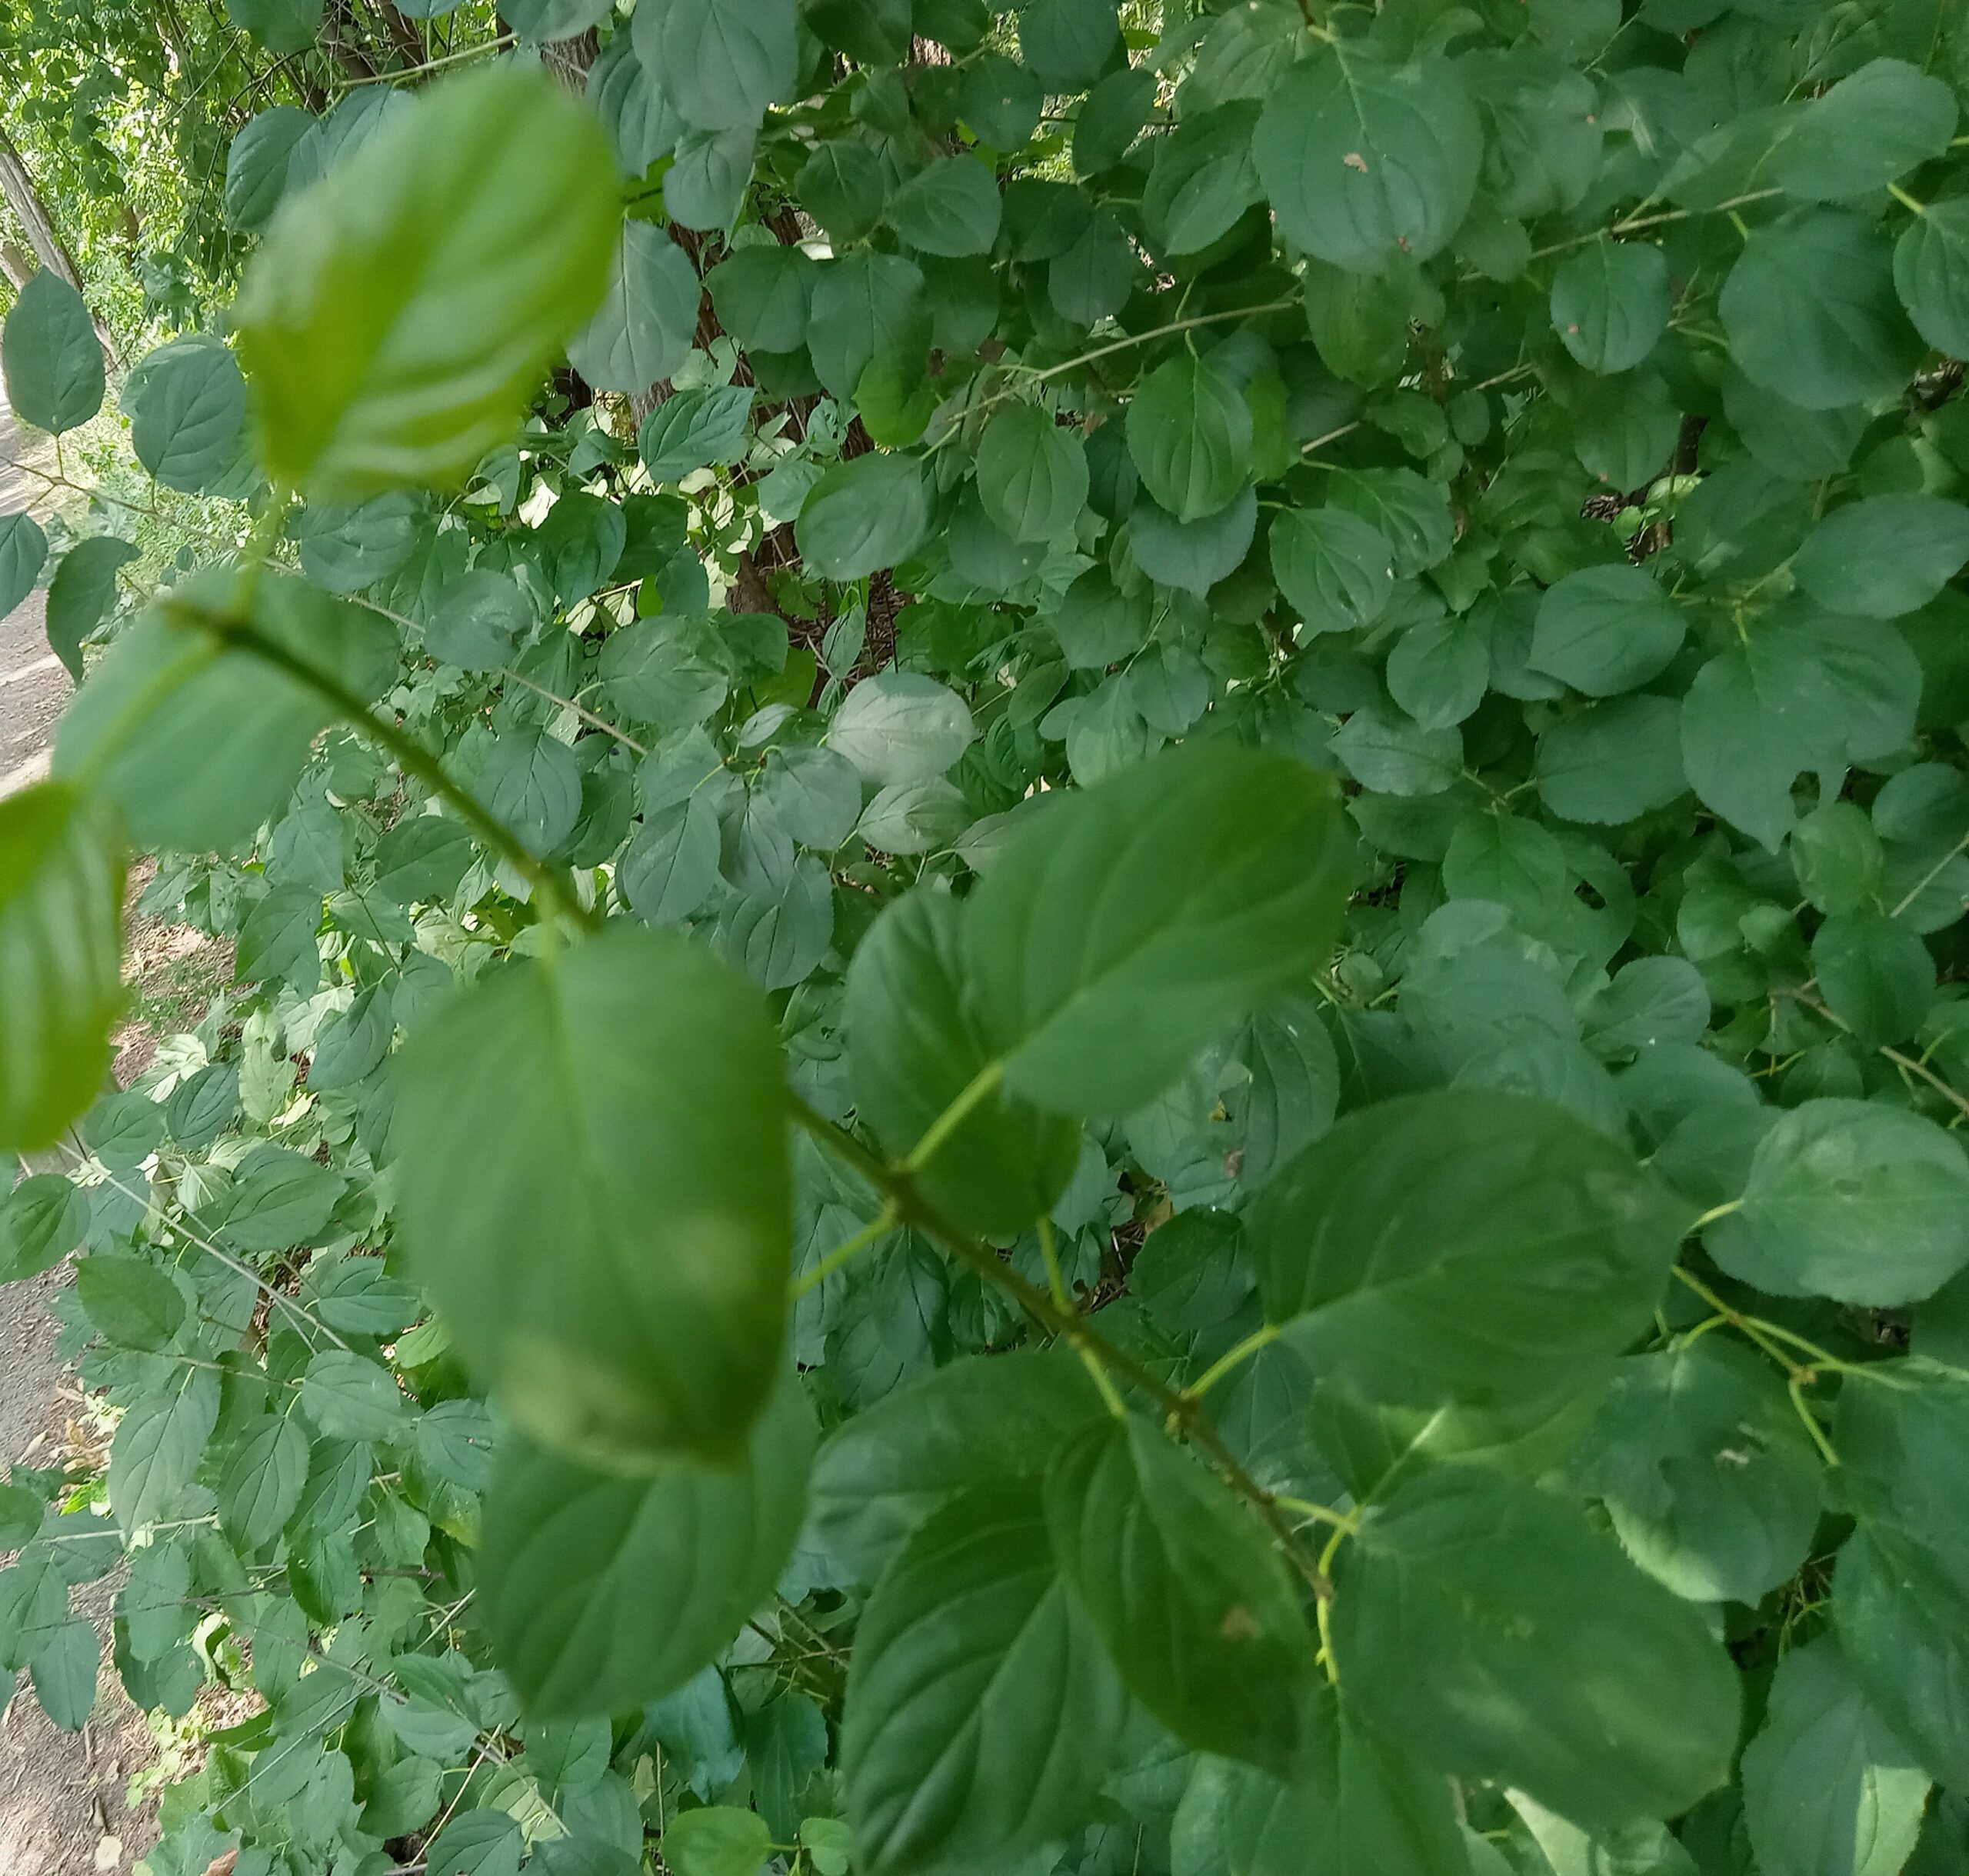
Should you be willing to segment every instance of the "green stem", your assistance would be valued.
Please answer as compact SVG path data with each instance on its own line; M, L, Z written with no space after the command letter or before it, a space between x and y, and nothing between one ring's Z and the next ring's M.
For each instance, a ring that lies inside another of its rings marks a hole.
M1037 1324L1154 1401L1168 1420L1206 1456L1231 1488L1252 1504L1303 1576L1317 1588L1321 1578L1309 1554L1273 1495L1252 1478L1201 1412L1200 1404L1177 1391L1073 1311L1061 1309L1047 1293L1018 1274L991 1247L950 1221L921 1194L907 1168L891 1166L844 1129L820 1114L789 1088L784 1094L790 1118L825 1148L855 1168L885 1198L899 1221L921 1230L978 1275L1013 1297Z
M1184 1391L1191 1399L1199 1398L1224 1377L1276 1339L1281 1332L1276 1325L1267 1322L1221 1357Z
M891 1209L886 1206L879 1215L789 1285L789 1301L797 1301L818 1286L862 1250L873 1245L895 1228L898 1221Z
M1812 1411L1803 1391L1806 1378L1801 1374L1795 1374L1787 1380L1787 1391L1796 1412L1826 1464L1836 1467L1841 1463L1839 1457Z
M516 836L450 777L440 762L398 725L379 715L338 680L318 670L248 622L217 615L179 601L166 601L167 608L178 616L272 665L316 693L346 721L386 749L405 773L415 776L443 799L486 845L500 855L539 893L548 910L593 928L597 918L581 908L567 884L528 850Z
M934 1121L911 1151L904 1165L912 1175L918 1172L945 1144L975 1108L996 1090L1003 1076L1004 1064L1001 1058L988 1063Z

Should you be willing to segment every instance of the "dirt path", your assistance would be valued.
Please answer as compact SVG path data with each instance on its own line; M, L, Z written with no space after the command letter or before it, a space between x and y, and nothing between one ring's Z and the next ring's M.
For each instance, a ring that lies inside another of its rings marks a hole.
M0 1876L108 1876L129 1870L155 1835L147 1817L132 1817L123 1802L128 1778L155 1757L146 1724L105 1661L95 1715L80 1736L55 1730L25 1686L0 1717ZM65 1265L32 1281L0 1285L0 1478L12 1463L52 1465L68 1442L68 1426L82 1406L80 1386L58 1358L49 1301L68 1281ZM45 635L45 593L38 590L0 625L0 795L12 793L46 775L52 728L72 688ZM0 512L46 511L43 486L15 465L35 458L0 395ZM112 1592L106 1584L83 1591L84 1604L107 1633ZM0 1698L12 1691L0 1678Z

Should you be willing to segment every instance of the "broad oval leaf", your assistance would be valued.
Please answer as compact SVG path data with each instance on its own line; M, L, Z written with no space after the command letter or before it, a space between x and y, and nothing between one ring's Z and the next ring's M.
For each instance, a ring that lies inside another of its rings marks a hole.
M1061 1577L1038 1481L975 1485L959 1494L913 1534L882 1577L861 1615L843 1715L841 1761L847 1806L861 1858L873 1873L978 1866L1033 1851L1085 1823L1120 1743L1128 1695L1092 1624Z
M323 494L352 498L395 486L461 485L487 451L508 442L540 377L602 299L620 226L612 152L595 119L547 75L508 67L440 82L389 120L320 182L284 202L248 270L233 318L257 399L267 467L278 477Z
M741 1450L779 1365L791 1232L787 1151L780 1111L778 1051L758 995L703 950L669 932L623 929L485 980L411 1038L399 1055L400 1203L409 1251L465 1354L535 1437L586 1462L645 1471L680 1451L724 1461ZM687 1080L663 1067L684 1060L698 1065Z
M487 1624L500 1661L530 1714L539 1717L606 1713L652 1701L683 1685L722 1654L748 1615L770 1595L801 1530L816 1434L798 1380L787 1375L755 1425L735 1465L713 1465L688 1458L668 1458L637 1478L597 1471L525 1444L502 1457L489 1491L481 1554Z
M966 906L965 954L987 1031L1006 1056L1005 1085L1042 1106L1069 1113L1121 1114L1141 1105L1179 1072L1200 1046L1322 964L1352 876L1354 853L1330 782L1290 758L1215 743L1190 743L1131 767L1094 787L1050 801L1015 832ZM1140 1012L1152 1002L1159 1019L1144 1026Z
M1667 1282L1686 1215L1624 1147L1551 1104L1501 1091L1440 1090L1379 1103L1351 1114L1272 1178L1250 1214L1249 1243L1267 1312L1317 1369L1371 1398L1427 1406L1451 1401L1487 1406L1551 1392L1621 1351L1650 1321Z
M104 355L86 303L76 288L55 273L38 271L22 288L0 332L0 364L3 364L8 402L16 418L39 429L58 435L76 428L94 415L102 403L106 383Z
M1397 65L1353 44L1334 42L1311 59L1291 67L1268 95L1254 138L1254 158L1283 233L1312 255L1354 272L1376 272L1404 257L1424 261L1447 245L1465 218L1476 186L1484 147L1483 127L1457 69L1441 57L1430 55Z
M1721 1268L1775 1295L1824 1295L1847 1303L1887 1308L1929 1296L1969 1260L1969 1161L1952 1135L1917 1114L1846 1098L1810 1100L1782 1115L1758 1141L1738 1208L1707 1226L1703 1244Z
M1643 1574L1562 1501L1480 1468L1453 1468L1421 1474L1371 1512L1338 1558L1331 1641L1341 1683L1371 1718L1441 1771L1510 1784L1577 1822L1590 1826L1678 1815L1725 1778L1737 1740L1739 1694L1737 1671L1697 1612Z
M30 788L0 802L0 979L6 991L0 1015L0 1143L12 1151L51 1148L94 1101L109 1064L109 1033L125 1001L120 965L125 853L114 815L103 801L59 781Z
M1062 1571L1131 1691L1187 1744L1278 1771L1288 1768L1304 1741L1302 1692L1314 1674L1313 1638L1291 1577L1263 1528L1222 1484L1149 1424L1134 1418L1096 1425L1059 1448L1044 1479L1045 1513Z

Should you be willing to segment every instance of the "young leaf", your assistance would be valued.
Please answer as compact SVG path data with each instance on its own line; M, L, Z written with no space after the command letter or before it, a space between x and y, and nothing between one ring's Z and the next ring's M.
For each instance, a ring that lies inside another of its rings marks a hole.
M1644 1574L1561 1501L1477 1467L1425 1472L1374 1509L1339 1555L1331 1641L1341 1684L1371 1719L1441 1771L1511 1784L1574 1821L1589 1826L1678 1815L1725 1778L1737 1739L1739 1695L1735 1668L1697 1612Z
M1005 1086L1036 1103L1064 1112L1120 1114L1140 1106L1174 1077L1203 1044L1321 965L1351 878L1354 855L1328 783L1289 758L1214 743L1191 743L1134 765L1098 786L1051 800L1017 831L967 905L965 956L985 1025L1006 1055ZM1158 1021L1144 1026L1139 1014L1153 1004Z
M811 1412L797 1379L782 1378L736 1466L711 1466L687 1457L663 1460L643 1477L598 1472L524 1444L502 1457L489 1494L481 1556L488 1626L504 1668L533 1716L601 1714L651 1701L682 1686L723 1653L748 1616L769 1596L800 1533L815 1437Z
M1287 1568L1259 1524L1218 1481L1148 1423L1134 1418L1096 1425L1059 1448L1045 1478L1046 1516L1062 1570L1131 1691L1178 1737L1192 1746L1280 1771L1290 1766L1304 1740L1301 1697L1314 1670L1311 1634Z
M620 227L612 153L596 121L547 74L504 66L441 82L391 118L326 178L283 204L248 271L233 319L258 399L266 465L275 476L324 495L352 498L395 486L460 485L487 451L508 442L542 373L602 300Z
M725 1461L741 1450L779 1368L791 1226L778 1048L758 995L703 950L671 933L623 929L486 979L412 1037L401 1052L398 1132L403 1232L417 1270L443 1310L461 1349L535 1437L578 1459L647 1471L678 1451Z

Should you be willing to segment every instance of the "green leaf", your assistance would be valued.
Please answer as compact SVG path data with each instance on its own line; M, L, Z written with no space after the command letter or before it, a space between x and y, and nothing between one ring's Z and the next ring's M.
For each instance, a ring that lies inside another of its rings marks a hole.
M815 1437L811 1412L797 1379L784 1377L733 1466L712 1466L683 1458L661 1460L643 1477L628 1478L594 1471L525 1444L502 1456L489 1494L481 1558L488 1626L501 1666L534 1716L606 1713L651 1701L682 1686L722 1654L748 1615L770 1596L801 1530Z
M1807 105L1794 128L1780 141L1771 158L1771 175L1781 188L1794 195L1815 202L1841 202L1868 195L1947 150L1958 116L1954 98L1947 84L1898 59L1877 58L1850 73Z
M908 1160L941 1115L998 1060L973 1006L962 977L962 909L949 895L921 888L888 906L858 949L848 974L845 1011L857 1111L895 1158ZM1050 1209L1071 1178L1080 1152L1080 1129L1072 1121L1044 1113L996 1088L984 1094L928 1158L913 1162L915 1180L931 1201L969 1228L989 1234L1017 1231Z
M1953 357L1969 349L1969 201L1959 198L1929 206L1914 220L1897 242L1893 258L1893 275L1896 290L1911 321L1926 343Z
M1833 1581L1832 1614L1844 1660L1874 1711L1885 1719L1918 1764L1946 1787L1958 1787L1969 1764L1969 1573L1964 1558L1965 1458L1969 1458L1969 1382L1960 1371L1914 1359L1871 1368L1843 1383L1833 1434L1842 1462L1837 1476L1857 1528L1840 1551Z
M1244 487L1249 473L1253 435L1251 415L1236 384L1211 362L1183 355L1168 360L1143 379L1128 408L1125 428L1129 453L1148 493L1180 522L1191 522L1221 511Z
M274 475L322 494L351 498L397 485L459 485L489 449L508 442L542 374L602 300L620 227L612 152L594 118L545 73L504 67L441 82L396 113L319 183L284 203L250 265L233 315L244 360L255 384L267 465Z
M742 386L677 392L660 404L642 426L638 450L653 482L675 482L698 468L733 462L741 451L755 393Z
M731 1807L713 1806L678 1813L662 1834L660 1846L666 1868L678 1876L755 1876L764 1868L771 1849L771 1834L764 1819L755 1812Z
M517 654L520 642L536 622L532 602L512 580L488 567L471 568L441 590L425 621L425 644L434 658L471 670L489 669L509 662Z
M704 280L721 325L748 347L771 353L792 352L805 342L818 269L815 262L800 248L769 245L737 248L707 273Z
M80 682L82 675L82 645L115 604L118 570L140 555L136 545L112 535L98 535L78 541L64 556L49 586L46 608L46 626L49 642L75 681Z
M0 516L0 618L12 612L32 590L45 561L48 548L45 534L32 516L22 511Z
M1449 243L1470 208L1484 153L1483 127L1457 69L1438 55L1396 65L1354 44L1333 42L1311 58L1291 67L1268 95L1254 138L1254 156L1283 234L1310 254L1353 272L1375 272L1403 255L1424 261Z
M639 392L673 375L685 359L696 333L701 289L689 257L665 231L645 222L625 221L607 293L595 317L568 344L570 361L583 377L597 389Z
M1760 1357L1710 1337L1672 1349L1627 1357L1615 1365L1612 1388L1583 1443L1576 1473L1584 1488L1603 1500L1627 1554L1667 1588L1694 1602L1756 1601L1794 1575L1809 1552L1821 1511L1820 1464L1775 1370Z
M177 1507L193 1481L216 1424L220 1402L218 1376L213 1369L186 1369L160 1391L145 1395L132 1406L117 1427L111 1451L107 1481L109 1505L125 1536L158 1520L178 1515Z
M48 1718L62 1730L78 1732L85 1724L95 1704L101 1651L94 1623L78 1614L61 1624L42 1641L32 1658L31 1669L35 1694Z
M519 1824L514 1818L497 1809L473 1808L461 1811L450 1819L425 1848L428 1876L518 1876L525 1845Z
M1757 1142L1739 1209L1706 1228L1704 1247L1724 1271L1774 1295L1824 1295L1843 1302L1887 1308L1929 1296L1969 1260L1969 1165L1953 1136L1917 1114L1874 1103L1843 1099L1811 1099L1781 1115Z
M1203 1045L1322 965L1351 878L1354 854L1330 783L1289 758L1218 744L1188 744L1131 767L1095 787L1051 798L1014 833L968 904L965 956L985 1029L1006 1051L1005 1087L1039 1105L1065 1112L1123 1114L1139 1107L1170 1081ZM1145 1026L1139 1015L1152 1005L1158 1020Z
M269 1415L256 1421L228 1464L218 1488L218 1512L222 1526L249 1554L263 1548L276 1537L298 1508L309 1470L309 1445L305 1431L292 1415Z
M929 500L921 469L914 461L898 455L871 452L835 466L824 475L808 494L796 523L795 538L801 555L821 573L831 579L852 580L894 565L916 551L929 531Z
M1061 1581L1037 1481L976 1484L954 1498L915 1531L883 1575L860 1619L842 1722L841 1762L846 1802L862 1862L872 1873L1002 1866L1076 1830L1088 1820L1121 1739L1128 1697L1088 1619Z
M1681 648L1687 626L1681 611L1644 569L1624 563L1615 563L1570 573L1546 591L1539 602L1528 663L1533 668L1548 673L1590 696L1611 696L1634 689L1661 674Z
M113 818L101 801L62 782L33 786L0 801L0 1143L10 1151L38 1151L53 1146L95 1098L110 1063L109 1032L124 1005L120 956L125 858Z
M32 1174L13 1188L0 1209L0 1281L35 1275L56 1264L79 1244L90 1226L92 1207L87 1194L58 1172Z
M58 776L90 775L121 810L137 842L198 851L230 849L281 811L332 708L312 687L253 653L228 647L170 598L151 608L116 643L78 692L58 729L53 764ZM365 700L381 693L396 672L397 642L390 623L373 611L342 603L294 578L268 575L252 588L252 624L288 655ZM240 601L233 575L215 571L189 588L200 608L226 617Z
M1018 405L993 417L978 445L976 474L979 498L987 515L1016 541L1050 541L1070 531L1087 500L1090 478L1079 435L1056 423L1050 412L1038 405Z
M375 1360L347 1348L326 1348L312 1357L302 1376L298 1396L300 1408L323 1436L334 1440L384 1441L404 1430L409 1418L408 1405L389 1371Z
M1384 611L1393 591L1393 556L1384 535L1371 522L1341 508L1329 507L1316 510L1289 510L1274 518L1268 535L1269 561L1280 590L1299 615L1308 633L1348 630L1371 624Z
M91 1324L112 1344L128 1348L155 1351L169 1341L185 1318L184 1298L165 1271L138 1256L100 1252L79 1261L75 1266L75 1288Z
M1603 238L1568 257L1554 272L1551 297L1551 324L1568 351L1580 365L1599 375L1613 375L1631 370L1647 357L1665 328L1673 309L1667 259L1660 248L1643 242L1616 242Z
M1864 403L1897 393L1919 361L1920 348L1895 295L1885 242L1866 222L1843 212L1824 211L1753 233L1723 285L1718 310L1736 364L1754 383L1807 410L1821 410Z
M1674 699L1633 695L1594 704L1550 724L1538 739L1536 768L1538 795L1549 811L1564 821L1617 825L1667 805L1686 791L1679 708Z
M1764 1725L1745 1750L1742 1769L1744 1821L1761 1870L1770 1876L1897 1876L1914 1847L1929 1790L1929 1778L1867 1703L1834 1640L1826 1636L1786 1655L1777 1665Z
M196 334L174 342L147 355L125 381L120 396L131 420L131 443L139 462L159 483L186 493L233 492L241 470L247 408L247 386L231 351L215 338Z
M797 72L797 12L792 0L672 0L667 7L651 10L658 32L648 36L637 28L638 48L649 69L659 74L667 96L687 122L708 131L738 130L758 125L769 106L782 100L793 87ZM649 56L650 38L655 39L657 57Z
M778 1368L791 1231L778 1048L758 995L700 948L668 932L622 930L485 980L412 1036L399 1055L399 1201L408 1250L465 1354L535 1437L576 1457L646 1470L675 1451L724 1459L741 1450ZM663 1065L695 1062L688 1078Z
M1425 1472L1373 1510L1338 1556L1331 1644L1341 1683L1368 1717L1441 1771L1508 1784L1587 1827L1678 1815L1725 1778L1738 1734L1736 1670L1697 1611L1644 1575L1560 1501L1477 1467Z
M891 225L906 245L929 254L952 257L988 253L997 238L1003 208L992 172L975 155L962 154L938 158L901 185L889 200L885 212Z
M1935 964L1918 934L1907 925L1873 911L1834 914L1827 918L1812 940L1811 956L1821 995L1835 1018L1869 1048L1877 1048L1912 1038L1935 1001Z
M1321 1689L1309 1692L1311 1746L1290 1781L1230 1761L1199 1757L1191 1773L1171 1828L1172 1876L1288 1876L1310 1868L1372 1868L1381 1876L1468 1876L1449 1781L1431 1773L1364 1721L1351 1701Z
M41 430L58 435L76 428L94 416L102 404L106 382L104 357L87 305L75 285L45 269L34 274L20 290L0 332L0 352L8 403L17 418Z
M1044 1481L1046 1516L1061 1571L1132 1693L1185 1744L1278 1771L1291 1764L1304 1738L1300 1697L1315 1670L1311 1634L1286 1567L1258 1523L1218 1481L1148 1423L1132 1418L1097 1425L1058 1448Z
M1969 558L1969 508L1922 494L1872 496L1835 510L1815 527L1791 565L1798 585L1827 611L1879 618L1894 618L1916 610L1931 601Z
M882 784L902 783L942 775L958 760L976 734L970 711L961 698L946 687L916 674L891 670L877 673L853 688L828 727L828 745L853 765L865 781Z
M1406 468L1338 471L1330 479L1330 499L1333 505L1368 521L1381 535L1388 550L1397 579L1409 578L1435 566L1450 555L1456 535L1448 488Z
M298 1151L266 1141L252 1147L238 1163L233 1183L223 1198L222 1212L225 1226L235 1247L252 1251L284 1251L311 1240L325 1228L347 1183L341 1174Z
M1083 1366L1066 1351L1057 1348L959 1359L897 1391L838 1428L823 1446L814 1472L813 1512L815 1529L856 1580L872 1584L924 1519L961 1491L1041 1477L1054 1452L1069 1437L1098 1422L1106 1411Z
M298 145L315 128L318 119L296 105L282 104L260 111L235 133L228 147L223 194L224 212L228 225L245 235L263 232L286 190L291 162Z
M1620 1351L1652 1320L1684 1223L1677 1206L1623 1148L1554 1105L1501 1091L1443 1090L1385 1101L1349 1115L1274 1178L1250 1213L1248 1240L1267 1313L1318 1370L1373 1399L1433 1406L1451 1400L1488 1406L1550 1392Z
M1262 188L1251 155L1252 135L1258 115L1254 105L1242 104L1184 120L1169 136L1159 139L1143 198L1143 216L1160 252L1185 256L1205 249L1229 231L1248 208L1261 198Z

